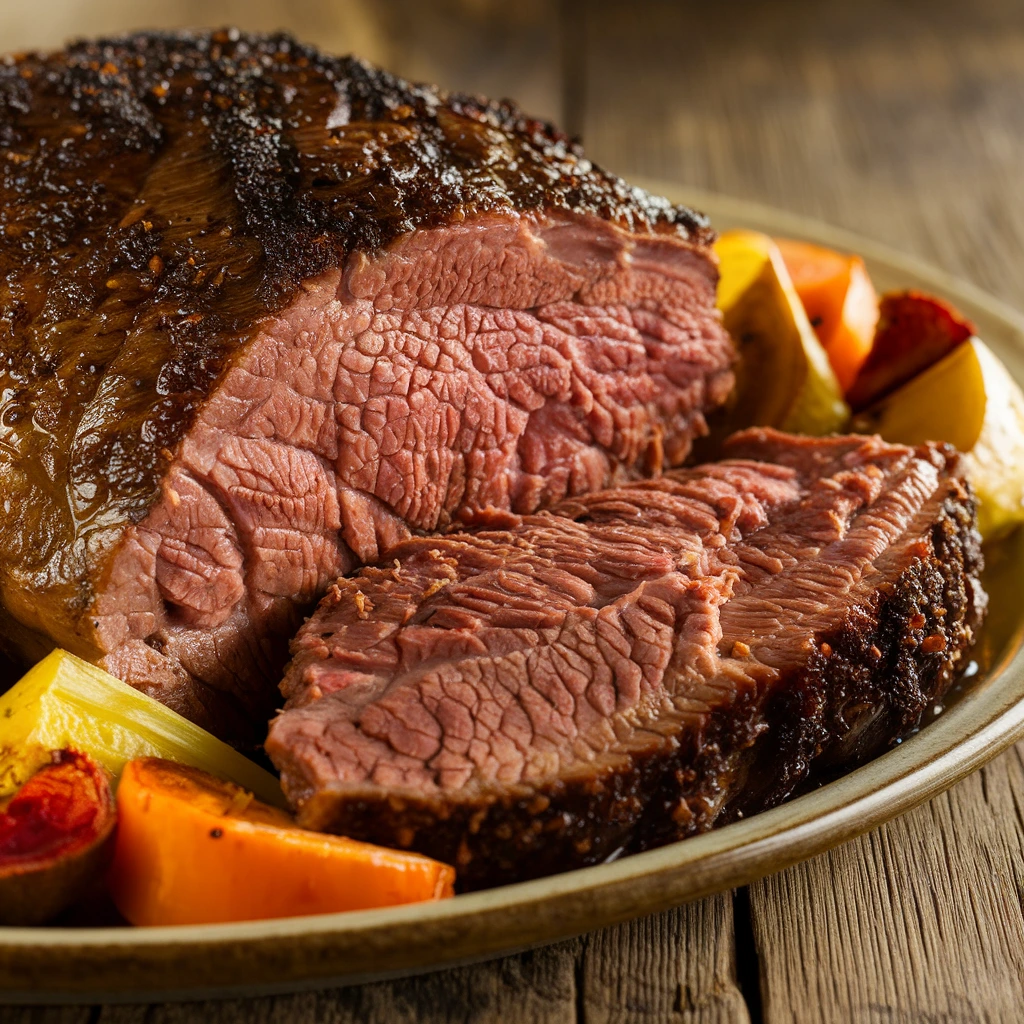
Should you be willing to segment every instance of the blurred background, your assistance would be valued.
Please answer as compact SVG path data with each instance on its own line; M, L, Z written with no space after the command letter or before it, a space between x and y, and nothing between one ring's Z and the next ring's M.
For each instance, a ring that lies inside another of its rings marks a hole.
M354 52L407 76L458 89L517 99L529 112L549 117L583 139L593 159L628 177L663 179L749 198L819 217L930 257L1016 301L1024 235L1024 4L1019 0L860 0L734 0L717 3L602 0L141 0L0 0L2 50L56 47L69 37L120 32L138 28L236 24L250 30L284 29L331 52Z

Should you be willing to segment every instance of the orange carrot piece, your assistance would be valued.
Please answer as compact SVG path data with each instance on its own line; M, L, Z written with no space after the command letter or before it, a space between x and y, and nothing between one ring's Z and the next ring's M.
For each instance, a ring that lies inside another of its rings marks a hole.
M109 889L120 912L136 925L198 924L314 914L387 906L452 896L455 869L423 856L300 829L286 813L261 802L241 788L193 768L156 758L144 758L127 763L117 793L119 821L114 860L109 876Z
M870 349L878 317L878 303L876 294L863 262L859 256L845 254L806 242L776 238L796 290L823 346L844 392L850 387Z

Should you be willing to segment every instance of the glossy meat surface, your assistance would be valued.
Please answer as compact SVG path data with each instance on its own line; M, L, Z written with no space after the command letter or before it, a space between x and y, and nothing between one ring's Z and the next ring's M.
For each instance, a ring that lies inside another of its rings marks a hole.
M687 335L711 342L706 388L675 382L689 397L675 410L650 394L650 422L619 442L606 426L581 435L575 419L588 399L574 391L572 422L553 410L540 449L557 450L561 431L578 446L607 444L612 454L607 464L582 452L580 467L529 455L530 438L520 444L534 506L607 480L617 464L645 466L651 444L681 459L704 408L724 396L731 354L712 313L714 270L707 252L711 231L702 217L636 190L592 165L566 136L514 108L406 83L352 58L332 58L283 36L255 37L225 32L204 35L154 35L76 44L56 54L10 57L0 65L0 484L0 590L7 641L24 657L36 656L56 641L143 684L155 672L154 692L197 717L212 716L208 688L237 693L260 660L272 676L276 654L261 646L267 620L240 614L182 669L160 610L137 603L111 628L110 588L126 593L152 570L177 624L177 594L186 592L186 624L204 631L251 582L245 554L218 543L210 610L198 608L195 584L180 575L206 556L187 539L194 528L236 536L235 510L197 504L169 484L190 436L233 371L253 375L253 339L298 322L305 297L339 275L333 300L364 302L380 281L402 276L383 264L419 233L502 221L553 234L545 245L567 270L552 287L530 291L532 306L572 300L585 283L612 320L623 315L607 303L649 308L649 292L600 289L627 269L622 255L641 240L654 264L692 253L698 326ZM167 509L188 520L168 568L124 561L123 552L142 535L163 536ZM397 495L402 527L434 529L459 510L460 487L431 496L434 508L410 517ZM498 263L477 295L448 294L448 305L517 303L505 283L515 269ZM418 295L399 291L389 299L405 330ZM545 498L544 472L578 476ZM174 688L199 678L205 688L199 698L174 696ZM344 554L320 557L325 575L349 567ZM268 700L264 681L261 700L242 693L243 717ZM317 537L345 525L311 525ZM580 231L597 239L580 246Z

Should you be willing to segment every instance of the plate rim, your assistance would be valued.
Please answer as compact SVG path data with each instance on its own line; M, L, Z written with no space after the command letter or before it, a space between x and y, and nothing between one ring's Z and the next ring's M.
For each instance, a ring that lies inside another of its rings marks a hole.
M763 877L860 835L928 800L969 775L1024 735L1024 616L1009 651L987 675L975 699L965 699L907 741L838 780L773 809L700 836L616 861L433 903L374 910L228 924L138 928L0 928L0 992L6 1002L64 1002L199 998L215 995L267 993L393 977L503 955L674 906ZM666 182L637 179L645 189L709 212L709 216L821 242L862 255L868 264L885 265L998 322L1024 358L1024 314L976 286L915 257L823 222L757 203Z

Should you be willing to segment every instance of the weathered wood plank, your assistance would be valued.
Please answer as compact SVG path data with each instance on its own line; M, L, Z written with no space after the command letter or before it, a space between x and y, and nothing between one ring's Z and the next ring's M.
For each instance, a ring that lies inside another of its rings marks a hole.
M562 47L558 5L542 0L440 0L426 5L419 0L389 0L375 8L392 50L391 68L408 78L436 83L445 88L481 94L495 98L512 97L532 115L560 120L562 113Z
M89 1007L8 1007L0 1006L0 1024L94 1024L92 1018L96 1013Z
M159 4L140 6L136 0L98 0L84 5L80 0L47 0L42 4L5 3L0 10L0 44L3 52L32 48L55 48L70 38L116 34L143 28L169 29L179 27L237 25L253 31L274 31L288 26L329 52L356 52L372 60L388 64L392 54L391 40L381 26L378 7L372 0L332 0L331 4L314 0L164 0Z
M1024 916L1020 904L1021 846L1019 795L1023 781L1019 749L944 796L861 839L751 887L755 935L760 956L766 1022L961 1020L1020 1021L1024 966Z
M732 896L726 893L665 913L594 933L586 939L579 972L580 1004L579 1024L638 1024L649 1021L676 1021L680 1024L748 1024L750 1016L736 977L736 956Z

